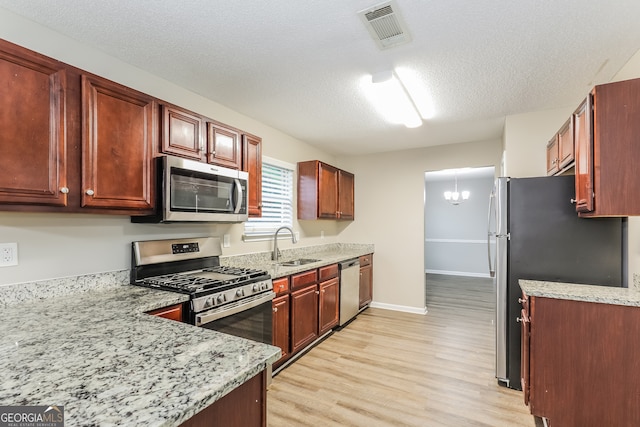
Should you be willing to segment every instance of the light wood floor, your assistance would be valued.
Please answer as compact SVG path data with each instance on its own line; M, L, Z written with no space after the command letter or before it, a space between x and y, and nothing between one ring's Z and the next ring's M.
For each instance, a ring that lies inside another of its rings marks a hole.
M427 306L429 311L426 316L369 308L344 329L335 333L276 376L268 392L268 423L269 427L292 426L457 426L535 426L534 420L522 402L522 393L498 386L494 377L494 340L491 322L493 306L490 280L448 276L428 275Z

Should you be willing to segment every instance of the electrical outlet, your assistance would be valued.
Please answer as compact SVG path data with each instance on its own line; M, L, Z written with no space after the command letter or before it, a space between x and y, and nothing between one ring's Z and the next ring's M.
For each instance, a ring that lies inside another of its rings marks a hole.
M294 233L296 241L299 241L300 237L300 235L299 231L297 231Z
M227 248L231 246L230 239L230 235L228 234L224 234L223 237L223 247Z
M0 243L0 267L13 266L18 265L18 250L17 243Z
M325 235L324 231L321 231L320 237L323 239L324 239Z

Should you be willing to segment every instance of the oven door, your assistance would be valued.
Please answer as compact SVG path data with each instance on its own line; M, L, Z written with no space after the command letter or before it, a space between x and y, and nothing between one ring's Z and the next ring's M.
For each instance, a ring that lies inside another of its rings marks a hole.
M196 314L195 317L195 325L228 334L241 337L263 343L272 344L272 332L273 316L272 301L275 296L275 292L269 292L249 298L216 309Z

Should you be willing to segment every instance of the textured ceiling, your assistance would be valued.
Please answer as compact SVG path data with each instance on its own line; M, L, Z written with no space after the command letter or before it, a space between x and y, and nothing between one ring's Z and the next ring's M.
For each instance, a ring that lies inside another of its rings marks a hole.
M607 82L640 47L640 0L561 0L512 1L496 0L395 0L414 41L385 51L379 50L356 13L379 2L366 0L181 0L0 0L0 6L227 106L293 136L334 153L354 154L501 138L505 115L577 105L593 84ZM419 128L411 129L386 123L367 101L359 86L364 75L394 67L412 68L431 95L436 115Z

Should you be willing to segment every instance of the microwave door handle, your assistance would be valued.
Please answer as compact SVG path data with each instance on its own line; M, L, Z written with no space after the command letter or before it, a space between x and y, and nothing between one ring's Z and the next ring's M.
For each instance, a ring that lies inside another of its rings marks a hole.
M234 179L235 183L234 186L236 190L236 205L234 211L235 215L239 213L242 206L243 195L243 191L241 183L242 182L238 179Z

